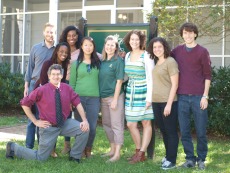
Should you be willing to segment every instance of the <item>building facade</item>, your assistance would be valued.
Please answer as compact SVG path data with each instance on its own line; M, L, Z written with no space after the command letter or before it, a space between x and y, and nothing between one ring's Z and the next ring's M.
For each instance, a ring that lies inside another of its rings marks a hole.
M143 23L147 22L145 16L149 9L151 10L151 0L73 0L0 0L0 28L2 32L0 35L0 62L11 62L11 71L24 73L30 50L33 44L40 42L43 37L42 34L43 27L46 22L53 23L57 28L56 40L58 40L61 31L68 25L78 25L79 20L82 16L87 19L87 23L94 24L101 23L105 24L116 23Z
M87 19L87 23L92 24L104 24L127 23L147 23L146 14L152 11L152 0L0 0L0 28L1 32L0 37L0 62L7 62L11 63L11 72L17 72L24 73L25 71L31 47L35 44L42 41L42 32L44 24L48 22L52 23L57 27L57 31L55 40L58 40L61 32L67 25L78 25L79 20L82 16ZM216 57L212 57L215 62L217 57L218 58L222 61L221 55L220 58L217 49L216 53L212 52ZM221 61L217 66L222 65ZM221 46L219 50L222 50Z

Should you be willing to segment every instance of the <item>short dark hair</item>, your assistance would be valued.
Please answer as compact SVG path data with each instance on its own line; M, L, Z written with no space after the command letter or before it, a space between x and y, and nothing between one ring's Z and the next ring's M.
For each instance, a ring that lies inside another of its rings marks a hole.
M77 36L78 34L78 39L76 43L75 42L75 46L78 50L80 47L81 41L83 37L82 33L81 32L76 26L72 25L71 25L69 26L68 26L63 30L61 35L59 39L59 42L67 42L67 36L68 32L73 30L76 31Z
M61 65L57 64L52 64L49 68L47 74L50 75L52 70L60 70L60 71L63 76L63 70Z
M195 41L198 36L198 29L196 25L192 23L188 22L184 23L180 28L180 36L183 37L183 30L187 31L188 32L194 32L196 34Z
M143 31L139 30L133 30L129 32L125 35L125 36L123 40L123 41L125 45L129 51L132 51L132 49L129 43L130 42L130 38L132 34L136 34L139 38L140 40L140 48L141 50L145 50L146 38L146 36Z
M164 57L165 59L169 57L170 55L170 50L171 50L169 45L167 41L164 38L160 37L156 37L152 39L151 39L148 45L147 51L150 55L150 58L153 59L154 59L155 65L159 59L153 52L153 45L155 42L159 42L163 45L164 51Z

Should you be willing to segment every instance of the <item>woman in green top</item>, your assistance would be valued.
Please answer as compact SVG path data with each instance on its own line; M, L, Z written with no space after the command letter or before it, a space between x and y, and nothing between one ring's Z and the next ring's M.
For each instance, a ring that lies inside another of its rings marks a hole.
M70 83L71 87L75 90L75 92L79 94L81 102L85 110L88 122L89 122L90 130L88 141L85 149L83 154L88 158L91 157L91 151L96 134L96 130L98 115L100 109L99 86L98 80L99 70L101 62L96 52L95 43L91 37L84 37L82 40L78 60L72 63L70 71ZM75 118L81 122L80 114L75 109Z
M124 76L124 63L123 59L118 56L119 48L117 38L113 36L108 36L105 40L105 42L102 54L102 62L99 74L99 81L101 101L102 123L108 139L110 143L110 151L102 156L108 156L112 157L106 162L114 162L120 159L120 150L124 140L124 135L123 137L124 129L124 95L122 87L122 84Z

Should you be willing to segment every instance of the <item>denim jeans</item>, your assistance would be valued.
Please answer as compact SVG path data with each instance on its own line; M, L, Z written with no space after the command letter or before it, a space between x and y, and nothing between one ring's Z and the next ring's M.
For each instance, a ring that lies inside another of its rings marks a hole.
M86 146L91 148L93 145L94 140L96 135L96 131L98 116L100 109L100 98L98 97L94 97L80 96L80 100L83 107L86 113L86 115L89 125L90 129L89 136ZM75 112L75 119L81 122L82 120L77 110Z
M63 137L65 138L65 142L70 142L70 137L68 136ZM72 117L72 111L70 111L70 113L68 117L67 118L67 119L71 119Z
M179 139L177 130L178 124L178 106L176 101L175 100L172 104L171 111L170 115L166 116L164 116L164 110L167 103L166 102L160 103L152 103L152 105L157 126L159 127L163 137L163 140L166 152L166 156L165 156L167 160L175 164L176 162L177 154Z
M192 95L179 95L178 98L178 116L181 134L181 140L183 145L187 160L198 161L200 160L205 161L207 154L208 150L206 132L206 128L208 120L208 118L207 109L203 110L200 107L200 103L202 96ZM197 153L198 159L194 154L194 148L192 140L191 131L191 115L193 116L195 125L197 140Z
M63 137L65 138L65 142L70 142L70 137L68 136ZM72 117L72 111L70 111L70 113L68 117L67 118L67 119L71 119ZM67 80L66 79L65 83L69 84L69 81Z
M39 139L38 128L36 129L36 127L33 122L29 119L28 120L27 126L26 139L26 147L32 149L33 149L34 145L35 137L36 130L37 131L37 138L39 142ZM34 90L34 86L36 82L35 80L31 80L29 87L29 93L30 93ZM40 118L39 117L39 114L36 104L34 106L34 111L33 113L36 119Z

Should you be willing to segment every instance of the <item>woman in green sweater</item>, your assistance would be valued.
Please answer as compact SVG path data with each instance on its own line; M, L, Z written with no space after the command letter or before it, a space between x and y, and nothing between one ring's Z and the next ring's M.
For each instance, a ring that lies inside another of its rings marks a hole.
M102 123L108 139L110 143L110 151L102 156L110 156L110 159L106 162L114 162L120 159L120 150L124 140L124 95L122 87L122 84L124 76L124 63L123 59L118 56L119 47L116 37L110 35L106 38L102 54L102 62L99 74L99 81L101 101Z
M83 154L87 158L91 157L91 151L96 134L96 130L98 115L100 109L99 86L98 80L99 70L101 62L96 52L95 43L91 37L84 37L81 42L80 53L78 57L78 60L72 63L70 73L70 85L80 97L81 103L83 105L90 127L90 131L88 141L85 149ZM78 112L75 109L75 119L81 122L82 121Z

